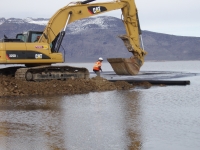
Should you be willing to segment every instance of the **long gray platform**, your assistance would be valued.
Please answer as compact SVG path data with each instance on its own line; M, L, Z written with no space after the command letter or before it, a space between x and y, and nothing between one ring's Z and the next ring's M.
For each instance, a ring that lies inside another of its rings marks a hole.
M157 84L174 85L189 85L190 83L190 81L188 80L183 80L179 78L195 76L200 75L200 74L196 73L182 72L161 71L143 71L139 72L139 74L134 76L120 75L116 75L115 72L111 71L104 71L106 72L101 72L101 77L102 77L112 82L121 81L126 81L130 83L137 82L141 82L146 81L152 84ZM97 75L93 72L90 72L90 76L91 78L96 76Z

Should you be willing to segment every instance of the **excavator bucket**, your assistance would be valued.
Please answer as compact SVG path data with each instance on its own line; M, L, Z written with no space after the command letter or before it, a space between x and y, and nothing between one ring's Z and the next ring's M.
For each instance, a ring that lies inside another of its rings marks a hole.
M141 65L141 61L136 58L107 58L108 61L111 65L113 69L117 75L134 75L138 74L139 71L142 64Z
M134 75L138 74L139 70L142 65L143 64L141 60L140 60L136 57L132 56L131 58L107 58L108 61L111 65L113 69L117 75ZM121 35L117 37L121 38L124 43L124 44L128 51L133 53L134 55L134 51L132 45L130 43L129 38L125 35Z

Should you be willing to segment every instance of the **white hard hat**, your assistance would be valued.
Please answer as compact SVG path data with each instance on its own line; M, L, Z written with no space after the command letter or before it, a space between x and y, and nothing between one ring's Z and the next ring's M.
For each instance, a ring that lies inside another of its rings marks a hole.
M98 57L100 58L98 59L103 61L103 58L102 57Z

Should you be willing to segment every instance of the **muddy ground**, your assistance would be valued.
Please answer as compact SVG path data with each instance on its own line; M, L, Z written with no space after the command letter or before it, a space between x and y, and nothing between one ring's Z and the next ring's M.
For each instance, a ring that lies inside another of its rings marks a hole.
M110 82L107 80L101 77L96 77L89 79L69 79L65 81L57 80L52 80L40 82L34 82L18 80L13 77L5 76L1 75L0 78L0 97L17 96L24 96L45 95L55 95L62 94L67 95L80 94L92 92L108 91L115 90L128 90L136 87L145 88L150 88L151 84L147 82L130 84L124 81Z

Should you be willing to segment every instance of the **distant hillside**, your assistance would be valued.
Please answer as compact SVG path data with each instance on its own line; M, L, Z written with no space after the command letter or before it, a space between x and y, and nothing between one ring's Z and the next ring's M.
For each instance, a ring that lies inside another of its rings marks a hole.
M67 62L94 61L100 56L104 58L121 57L125 57L129 58L132 54L128 52L123 43L122 40L117 37L118 35L125 34L125 30L123 24L121 20L117 18L104 16L83 19L70 24L67 28L66 35L62 44L61 52L63 52L62 46L65 50L65 56ZM144 48L148 53L145 59L148 60L200 60L200 37L188 37L171 35L158 33L147 31L143 31L143 36ZM0 38L2 38L4 34L10 37L14 37L18 33L29 30L43 30L49 19L40 18L36 19L29 18L23 19L9 18L11 19L0 18Z

